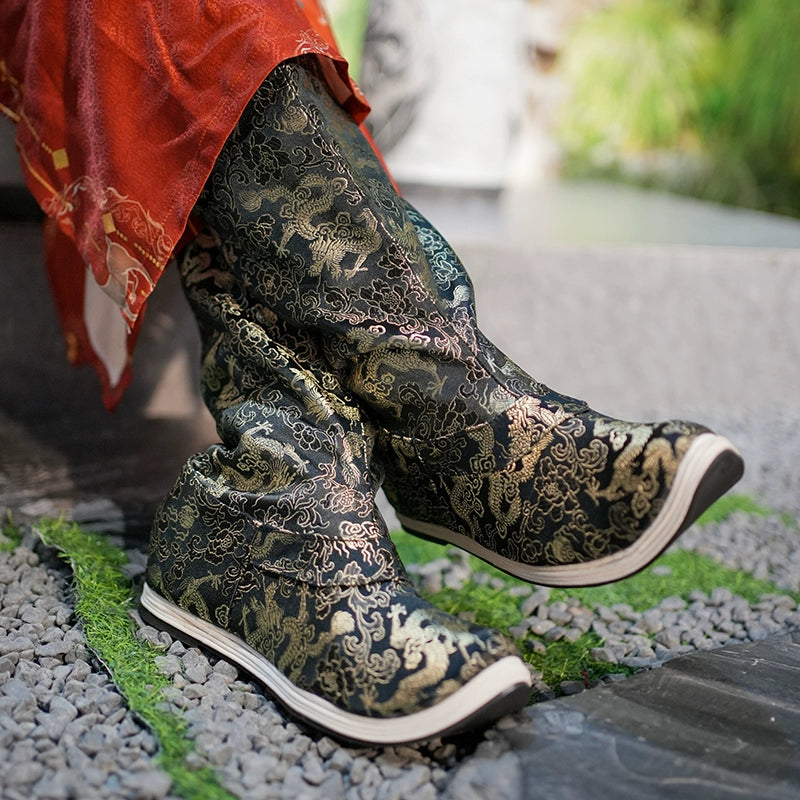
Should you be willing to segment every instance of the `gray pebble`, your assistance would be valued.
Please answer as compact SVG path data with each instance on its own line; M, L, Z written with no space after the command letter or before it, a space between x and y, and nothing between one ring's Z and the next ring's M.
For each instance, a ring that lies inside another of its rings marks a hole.
M608 646L603 646L590 649L591 657L596 661L613 664L619 663L618 657L614 649Z
M32 605L27 605L22 608L19 614L19 618L23 622L31 624L40 625L44 623L48 618L47 612Z
M650 634L657 634L663 629L664 625L663 620L657 609L652 609L640 615L639 624L643 630Z
M564 626L571 622L573 616L572 612L568 609L567 602L559 601L551 604L548 609L548 618L558 625L560 626Z
M437 593L443 589L444 585L442 574L439 572L435 572L423 575L421 584L424 592L431 593Z
M326 776L326 771L320 758L315 752L309 750L303 758L301 764L303 768L303 776L305 781L313 785L318 785L322 783Z
M680 646L681 640L680 631L671 628L663 630L656 634L655 641L665 647L671 650L674 650Z
M597 605L594 610L596 617L602 622L606 624L619 621L619 617L613 610L602 605Z
M7 636L0 638L0 656L7 655L13 653L19 654L26 653L29 657L33 654L34 648L34 642L27 636L16 635L14 636Z
M544 655L546 652L546 646L541 640L537 639L527 639L524 644L525 647L529 652L541 655Z
M527 617L534 613L539 607L547 603L551 595L551 590L546 587L539 587L521 603L520 608L523 617Z
M44 768L41 763L33 760L27 760L20 762L15 762L13 767L4 778L4 782L9 786L27 786L34 783L41 778L44 772Z
M628 667L634 669L644 669L653 666L653 659L638 657L626 657L623 663Z
M556 623L549 619L537 619L533 618L530 622L529 628L531 632L538 636L543 636L556 627Z
M713 606L721 606L731 602L733 598L732 592L728 589L724 587L718 587L712 591L711 596L708 603Z
M129 796L137 800L157 800L166 796L172 785L172 780L168 774L160 770L153 769L148 771L133 773L126 775L122 782L122 786L130 792Z
M523 777L518 757L511 753L506 753L497 759L475 757L464 762L456 772L446 791L446 797L455 800L494 800L500 796L505 800L520 800L523 796Z
M46 775L36 784L35 791L35 796L44 800L65 800L71 796L71 789L69 784L73 782L68 780L68 776L63 770L54 775Z
M676 596L672 596L664 599L660 602L658 607L664 611L681 611L687 607L687 602L682 598Z
M639 615L629 604L619 603L612 606L612 611L616 614L618 618L625 620L634 621L638 619Z
M586 612L582 610L580 613L574 613L570 625L579 630L583 633L587 633L591 628L594 620L594 615L590 612Z
M324 781L319 785L318 796L325 800L339 800L345 796L345 791L344 782L341 773L335 771L327 773Z
M547 631L544 638L549 642L553 642L558 641L563 638L566 633L566 628L559 626L554 626Z
M9 680L0 687L0 692L6 697L13 701L15 708L31 706L36 707L37 705L36 697L29 687L21 680L15 677Z
M198 684L203 684L206 680L211 672L211 667L207 658L196 649L193 648L186 651L182 659L184 672L187 678L192 682Z
M567 641L571 643L575 643L584 635L584 631L577 627L573 627L568 629L564 633L563 638Z

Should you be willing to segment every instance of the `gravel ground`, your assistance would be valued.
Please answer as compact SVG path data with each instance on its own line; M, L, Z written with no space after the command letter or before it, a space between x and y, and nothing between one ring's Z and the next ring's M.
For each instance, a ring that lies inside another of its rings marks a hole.
M39 798L171 798L171 780L155 761L156 741L132 714L87 645L74 616L68 569L29 535L14 553L0 553L0 784L3 800ZM185 647L165 634L142 624L141 635L161 647L160 666L173 680L167 701L183 714L196 745L195 763L215 766L222 784L238 798L416 799L456 797L463 792L463 767L471 755L492 755L493 730L480 742L429 742L426 746L377 749L350 749L286 720L273 703L230 664ZM625 606L585 608L578 604L553 601L549 589L521 586L514 592L524 618L516 633L532 632L549 640L572 639L591 629L606 639L593 655L599 660L639 668L654 667L680 654L763 637L800 627L800 608L789 596L777 592L752 605L724 588L685 599L671 597L641 614ZM797 525L784 514L768 517L738 513L721 523L688 530L678 546L711 555L729 566L772 580L782 591L800 591L800 552ZM798 427L781 422L765 440L762 429L749 439L736 435L748 461L749 476L742 486L772 508L796 517L797 503L794 481L779 469L782 463L791 467ZM422 586L460 586L466 579L491 580L485 573L471 574L463 554L451 550L446 558L411 569ZM142 573L144 556L140 548L131 551L130 574L136 580ZM553 690L534 675L539 700L555 696ZM503 768L497 761L492 795L502 792ZM564 683L557 687L564 695L584 690L584 683ZM499 728L516 725L515 719L505 719ZM777 457L769 459L770 442Z
M130 712L98 661L90 654L70 603L69 573L47 553L22 545L13 553L0 553L0 784L3 800L38 798L170 798L171 779L155 763L156 742ZM159 665L174 681L167 701L183 714L196 745L195 763L214 765L224 786L240 798L402 798L434 798L447 788L448 771L458 761L456 744L433 742L422 748L347 749L328 738L311 735L281 715L273 703L250 683L239 679L237 669L225 661L209 658L149 626L141 625L141 635L164 650Z
M69 572L44 549L22 545L13 553L0 553L0 784L4 800L31 798L170 798L170 779L155 763L156 742L125 706L125 702L88 649L71 607ZM141 624L141 635L163 650L158 664L173 681L166 700L184 716L196 745L195 763L215 766L223 786L241 798L446 798L456 791L451 779L475 743L432 742L420 747L353 749L316 735L287 720L253 684L240 678L236 667L174 641L165 633ZM549 640L576 637L591 629L606 639L592 654L599 660L635 667L652 667L681 654L737 641L749 641L800 626L800 609L789 596L773 594L752 605L723 588L685 600L670 597L642 614L624 606L585 608L576 603L552 602L546 587L521 587L516 595L524 615L518 634L528 630ZM780 521L737 514L722 524L687 531L682 546L719 556L731 567L754 564L756 573L796 591L800 577L800 561L792 547L797 531ZM471 575L462 554L452 550L448 556L415 570L418 580L428 587L461 585L468 577L486 579L485 572ZM556 694L535 674L535 690L542 701ZM583 683L564 682L558 687L564 695L584 690ZM492 750L491 731L475 753ZM753 545L757 540L769 541L769 548Z

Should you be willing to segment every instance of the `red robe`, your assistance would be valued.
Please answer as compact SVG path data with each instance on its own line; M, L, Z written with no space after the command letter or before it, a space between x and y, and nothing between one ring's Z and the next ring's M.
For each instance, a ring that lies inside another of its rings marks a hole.
M359 123L369 110L348 72L316 0L2 0L0 7L0 110L17 123L17 143L26 183L49 218L46 228L46 260L68 345L68 357L75 363L90 360L100 372L106 404L113 407L130 380L130 357L144 305L188 226L192 208L224 143L256 89L280 61L302 54L318 54L333 94Z

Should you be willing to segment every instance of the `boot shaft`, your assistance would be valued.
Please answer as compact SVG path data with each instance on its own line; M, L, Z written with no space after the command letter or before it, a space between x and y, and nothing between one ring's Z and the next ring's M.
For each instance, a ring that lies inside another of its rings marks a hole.
M382 427L400 435L423 439L478 423L509 408L520 394L492 357L505 364L507 359L483 346L476 323L471 282L459 259L432 225L398 196L370 145L302 59L282 65L263 86L221 154L197 210L226 246L209 253L210 260L223 260L255 299L285 324L315 336L328 363L348 389L368 405L371 415Z

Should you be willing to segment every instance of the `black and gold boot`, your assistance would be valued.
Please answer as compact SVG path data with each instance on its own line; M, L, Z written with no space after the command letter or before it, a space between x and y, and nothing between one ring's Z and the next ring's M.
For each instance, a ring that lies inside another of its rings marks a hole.
M258 93L218 161L197 210L224 244L224 252L208 250L209 259L225 259L264 306L286 323L319 336L327 363L350 392L357 396L378 429L376 455L385 470L385 490L407 530L458 545L516 576L538 583L567 586L596 584L620 579L643 568L742 474L742 460L730 442L697 424L679 421L639 425L610 418L533 380L482 337L475 320L471 284L457 257L428 222L399 198L366 140L328 94L306 61L284 63Z
M374 501L376 476L371 466L374 430L325 364L315 337L286 325L255 300L231 272L210 263L206 252L195 243L187 249L181 268L185 289L200 326L204 345L203 380L205 399L216 419L222 443L191 459L157 513L141 606L149 618L224 655L253 674L296 716L347 741L375 744L419 741L487 723L526 704L530 688L530 672L508 641L497 632L447 616L422 600L408 580Z

